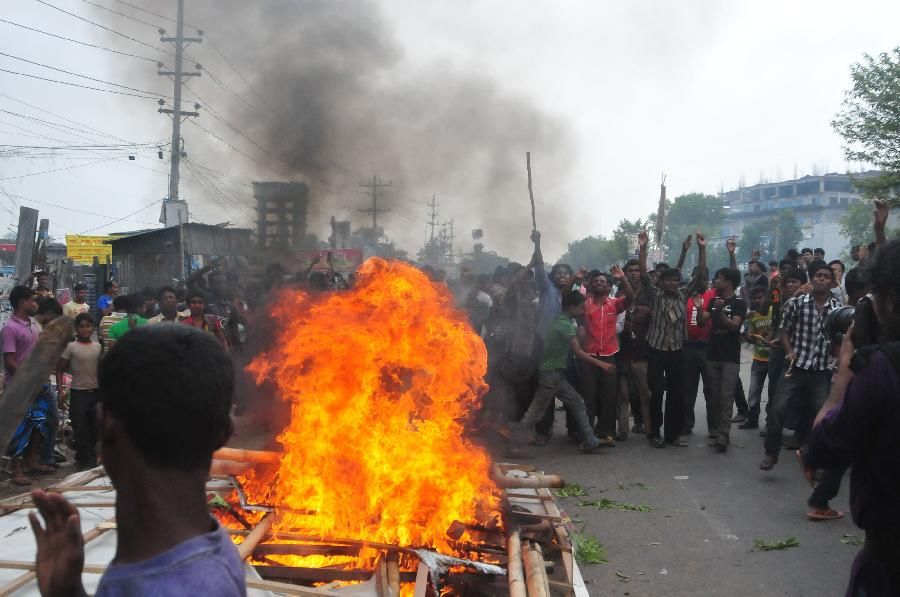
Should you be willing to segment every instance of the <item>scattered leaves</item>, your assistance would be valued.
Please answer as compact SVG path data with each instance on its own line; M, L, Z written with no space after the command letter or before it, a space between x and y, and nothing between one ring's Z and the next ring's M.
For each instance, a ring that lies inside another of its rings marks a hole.
M857 535L851 534L844 534L840 541L844 544L857 546L865 544L865 538Z
M576 560L581 563L593 564L600 563L607 563L607 553L605 547L596 540L581 533L574 533L574 540L573 544Z
M754 539L754 547L762 551L781 550L793 547L799 546L799 541L794 537L790 537L786 539L778 541L768 541L760 539Z
M654 510L650 506L617 501L606 498L598 500L580 500L578 506L591 506L601 510L614 510L627 511L648 512Z
M568 484L563 487L552 491L553 495L561 498L586 496L587 492L578 484Z

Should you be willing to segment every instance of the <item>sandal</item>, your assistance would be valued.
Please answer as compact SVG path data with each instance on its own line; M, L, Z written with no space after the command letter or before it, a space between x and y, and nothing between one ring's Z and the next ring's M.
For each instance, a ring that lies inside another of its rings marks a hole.
M834 510L830 508L824 509L812 508L807 514L808 519L816 521L833 520L841 518L844 516L843 512Z
M688 441L680 437L673 440L666 442L670 445L678 447L688 447Z
M654 448L660 449L666 447L666 443L660 438L651 438L650 441L650 446Z

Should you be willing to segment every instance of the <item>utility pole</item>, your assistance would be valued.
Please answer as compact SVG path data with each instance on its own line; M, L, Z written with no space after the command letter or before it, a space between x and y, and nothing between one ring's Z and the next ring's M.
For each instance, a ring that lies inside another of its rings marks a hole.
M428 223L430 230L429 244L433 246L436 223L437 213L436 209L439 205L436 201L436 195L433 195L432 200L428 205L431 209L430 219Z
M181 137L181 127L182 117L199 116L199 105L195 104L195 112L181 111L181 101L183 81L183 77L200 76L200 71L183 73L183 66L184 48L192 42L201 43L202 39L198 37L185 38L183 34L184 24L184 0L178 0L177 7L177 28L175 37L165 37L165 30L160 29L161 41L172 43L175 49L175 71L162 71L160 62L158 75L173 77L174 85L173 97L174 101L172 109L163 108L164 100L160 99L158 112L171 115L173 124L171 146L171 158L168 200L173 201L179 201L180 162L182 156L183 148ZM179 209L179 271L181 280L185 280L187 275L185 263L185 255L183 237L183 225L188 211Z
M361 183L359 186L370 189L370 195L372 203L372 207L358 210L360 212L372 215L372 229L373 241L377 241L379 234L377 224L377 218L379 213L387 213L391 209L381 208L378 207L378 198L384 195L380 189L392 186L392 180L385 183L379 183L376 176L373 175L371 182Z
M454 230L454 219L452 219L443 223L444 231L444 235L446 242L447 263L451 264L454 263L454 252L453 245L455 237Z
M181 116L200 116L197 111L189 112L181 111L181 101L183 81L183 77L200 76L200 72L183 72L183 66L184 48L192 42L201 43L202 39L198 37L185 38L183 34L184 20L184 0L178 0L177 17L177 29L175 37L164 37L165 30L161 30L161 41L172 43L175 49L175 71L158 70L158 75L172 77L174 81L174 104L172 109L158 108L160 113L171 114L173 123L171 147L171 165L169 187L169 199L175 201L179 199L180 158L182 153L181 132ZM159 100L161 106L164 100Z

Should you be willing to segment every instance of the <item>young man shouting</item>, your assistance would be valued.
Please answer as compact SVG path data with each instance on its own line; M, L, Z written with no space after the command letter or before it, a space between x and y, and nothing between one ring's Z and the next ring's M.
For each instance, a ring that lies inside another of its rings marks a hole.
M588 282L590 294L586 301L582 328L584 332L584 350L594 358L614 366L619 347L616 326L618 316L633 303L634 295L623 271L617 266L613 266L611 276L596 270L589 274ZM617 435L617 439L627 439L628 419L628 404L626 399L620 412L617 399L617 372L598 368L589 361L578 361L579 369L579 381L587 412L589 423L593 424L596 416L596 432L603 446L615 446L613 436ZM609 296L613 279L617 280L625 295L614 299ZM616 434L617 412L619 427L620 436Z

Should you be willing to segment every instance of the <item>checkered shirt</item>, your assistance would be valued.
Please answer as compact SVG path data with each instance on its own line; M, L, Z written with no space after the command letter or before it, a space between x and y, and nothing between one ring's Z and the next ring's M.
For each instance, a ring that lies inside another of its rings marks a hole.
M815 301L810 293L789 299L784 305L782 313L783 331L787 335L796 356L795 366L804 370L817 371L829 370L831 358L829 348L829 343L823 331L825 319L828 313L842 306L842 303L830 295L821 312L816 311Z

